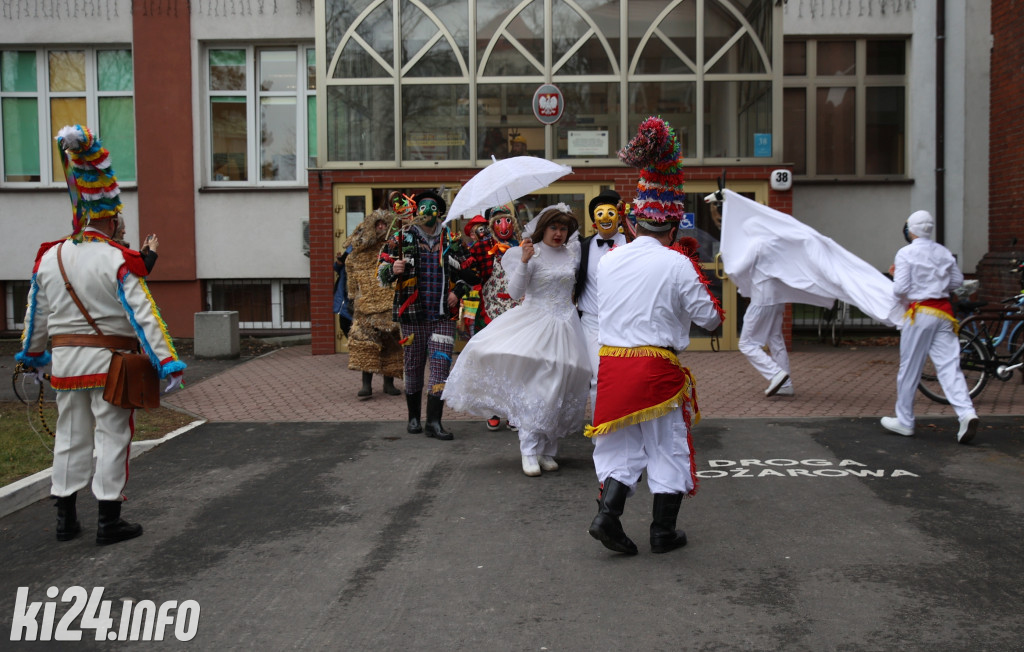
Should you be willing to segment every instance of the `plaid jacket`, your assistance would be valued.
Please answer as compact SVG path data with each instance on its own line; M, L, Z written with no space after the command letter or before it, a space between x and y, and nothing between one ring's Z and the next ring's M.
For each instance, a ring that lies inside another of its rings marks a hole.
M432 252L428 242L417 228L409 227L400 231L387 241L380 255L378 267L378 276L383 286L396 284L392 314L393 321L401 323L414 323L428 320L429 310L437 310L435 317L453 319L457 317L458 305L453 311L443 300L442 307L427 307L421 299L418 284L418 273L421 268L421 256L440 256L438 249L443 249L443 262L441 266L442 286L460 299L471 291L472 286L479 282L473 268L462 269L468 255L458 238L450 239L448 229L443 230L438 246ZM397 278L393 271L393 262L401 258L411 261L402 275Z
M490 277L493 272L494 260L494 256L488 252L496 242L489 237L476 242L469 248L468 256L463 265L464 268L469 268L475 271L481 284L485 283Z

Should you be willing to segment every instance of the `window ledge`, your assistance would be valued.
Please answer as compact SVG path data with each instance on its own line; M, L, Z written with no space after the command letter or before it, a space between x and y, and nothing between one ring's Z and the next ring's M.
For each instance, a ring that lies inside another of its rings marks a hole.
M798 186L825 185L911 185L915 183L914 178L898 177L884 177L874 178L866 177L844 178L802 177L794 175L794 187Z
M198 192L203 193L222 193L257 192L308 192L308 184L300 185L274 186L256 186L252 185L236 186L203 186L199 187Z

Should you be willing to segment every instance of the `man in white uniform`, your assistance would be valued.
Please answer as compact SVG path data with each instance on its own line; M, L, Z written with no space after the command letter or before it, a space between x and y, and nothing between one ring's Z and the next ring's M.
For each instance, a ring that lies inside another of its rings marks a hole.
M86 128L78 125L61 129L57 139L72 161L79 200L73 237L40 246L28 296L22 351L14 357L31 373L52 363L50 382L56 393L58 415L53 454L52 491L58 509L56 536L59 541L74 539L81 531L76 509L76 493L88 485L91 476L99 511L96 539L98 545L114 543L142 535L142 525L129 523L119 518L128 476L129 445L134 431L133 410L114 406L102 398L113 349L129 350L141 346L162 378L178 382L186 365L178 358L157 307L145 284L146 267L141 255L112 241L121 219L119 192L107 152ZM93 328L65 285L61 264L71 287L103 335ZM54 353L46 351L47 341L52 335Z
M592 412L596 397L600 345L598 343L598 304L597 275L598 265L603 256L614 247L626 244L626 237L619 232L619 219L618 206L621 196L613 190L604 190L589 203L589 211L595 232L581 242L581 259L574 291L574 297L587 341L593 373L590 390L590 404Z
M754 285L752 300L744 315L738 347L756 371L770 382L765 391L766 396L793 396L794 391L790 376L789 360L783 330L785 303L777 303L763 296L763 287Z
M624 532L620 519L626 498L633 493L645 468L654 499L650 538L652 553L664 553L686 545L686 535L674 528L683 496L695 494L696 482L690 428L699 418L693 377L676 356L688 346L691 321L710 331L721 325L721 314L688 258L668 248L675 241L684 211L680 147L672 128L659 118L649 118L640 125L640 133L619 155L626 163L644 167L634 210L637 220L637 239L604 255L598 269L598 311L601 352L594 422L585 433L595 438L594 464L601 487L598 512L588 532L610 550L635 555L638 548Z
M913 403L926 356L931 357L941 387L959 419L957 442L967 444L975 437L979 423L959 364L960 354L959 340L955 330L957 323L948 297L950 292L963 284L963 275L950 251L933 240L935 224L934 218L926 211L917 211L907 219L906 234L911 243L898 251L891 271L894 280L893 293L899 301L909 305L902 325L900 343L900 366L897 378L896 416L881 418L881 425L889 431L906 436L913 435L915 422Z

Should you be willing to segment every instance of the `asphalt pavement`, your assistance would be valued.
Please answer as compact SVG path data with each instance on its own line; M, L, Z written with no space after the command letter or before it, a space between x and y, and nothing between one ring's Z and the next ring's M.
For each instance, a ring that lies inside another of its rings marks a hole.
M597 494L589 441L577 434L562 441L558 471L530 479L521 473L516 435L508 430L489 432L479 420L451 415L456 440L444 442L405 433L400 398L381 395L357 403L343 356L309 356L294 348L236 365L189 386L194 395L215 396L228 384L251 413L268 400L262 393L286 393L290 400L317 402L324 373L334 377L333 394L353 415L369 409L375 420L210 419L133 460L123 516L146 527L143 537L111 546L95 546L95 501L86 494L78 500L84 535L68 543L55 541L53 501L42 499L0 519L0 628L9 633L3 649L31 649L374 650L1024 650L1024 426L1015 400L998 415L979 408L984 424L971 446L955 443L955 418L942 413L920 417L914 438L887 434L877 425L892 396L875 406L857 407L855 375L844 389L808 376L820 351L794 352L798 396L780 402L743 389L761 383L730 354L693 359L705 417L693 430L701 488L684 503L678 524L690 537L687 547L662 555L650 554L647 538L652 499L644 483L627 503L622 523L641 549L636 558L612 554L587 534ZM889 367L889 352L871 351L857 367L852 352L825 352L846 374ZM833 390L851 396L852 411L875 410L874 416L814 415ZM725 416L721 392L739 394L736 409L799 411L803 415ZM82 641L23 641L29 635L55 637L63 620L65 634L83 633ZM276 366L282 385L269 387L262 365Z

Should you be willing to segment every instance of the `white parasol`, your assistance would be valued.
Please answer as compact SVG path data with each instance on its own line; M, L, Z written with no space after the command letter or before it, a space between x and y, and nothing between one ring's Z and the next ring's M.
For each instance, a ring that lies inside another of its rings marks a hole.
M496 160L475 175L459 190L448 211L444 224L456 219L481 213L487 208L510 203L529 193L546 187L560 178L572 172L572 168L541 158L526 156L520 156L501 160Z

